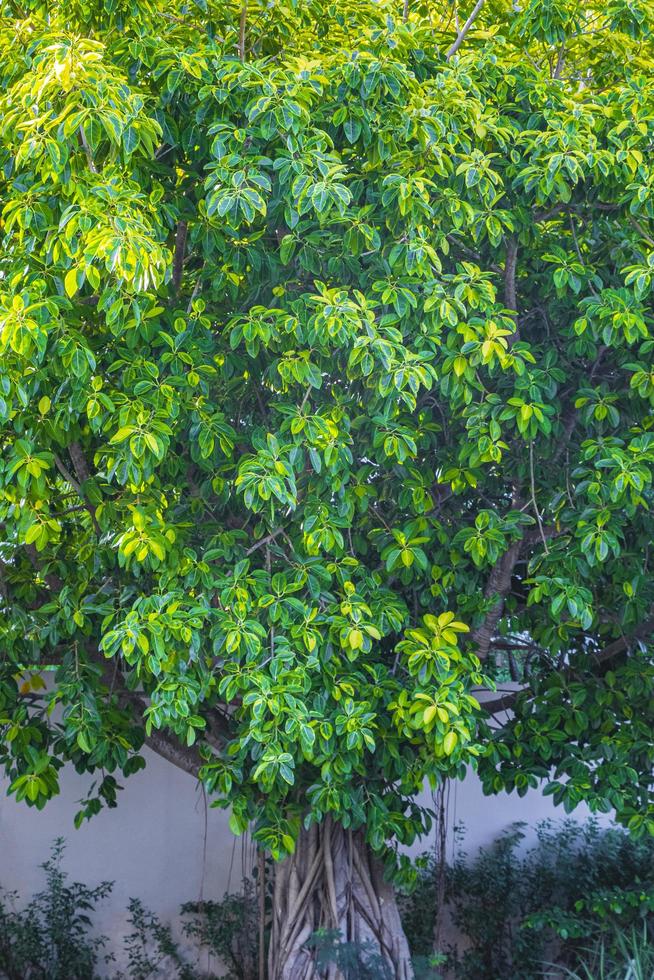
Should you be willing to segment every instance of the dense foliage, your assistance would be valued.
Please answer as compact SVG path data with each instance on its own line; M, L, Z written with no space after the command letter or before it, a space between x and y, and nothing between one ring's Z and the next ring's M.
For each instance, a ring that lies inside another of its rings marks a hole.
M115 802L118 779L139 769L143 742L200 775L218 802L231 806L234 831L255 821L255 836L277 856L290 851L300 822L332 813L379 849L389 837L409 842L428 819L411 800L426 778L459 773L478 759L488 791L531 786L555 772L549 787L557 799L616 811L634 830L654 829L651 744L652 664L647 652L654 583L648 568L654 456L651 290L654 279L652 7L646 0L582 3L575 0L488 0L471 11L415 0L197 2L3 0L1 25L0 468L0 756L17 797L40 807L56 792L63 762L98 776L80 818ZM489 725L473 694L501 662L529 685L509 726ZM46 691L39 670L47 663L58 669Z

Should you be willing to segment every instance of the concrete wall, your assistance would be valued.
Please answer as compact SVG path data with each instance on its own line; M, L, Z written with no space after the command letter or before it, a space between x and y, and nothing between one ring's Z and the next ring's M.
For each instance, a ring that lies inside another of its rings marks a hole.
M138 897L165 921L175 920L181 902L221 897L228 888L236 892L251 856L248 842L230 835L227 812L207 807L195 780L146 750L147 768L126 781L116 810L105 810L77 830L72 826L79 800L86 795L90 778L78 776L70 766L62 772L62 792L40 813L6 796L6 786L0 779L0 885L27 897L42 886L42 874L37 865L47 858L52 840L60 835L68 840L64 866L73 879L93 885L103 880L115 880L113 894L103 907L99 930L114 939L123 935L126 905L130 896ZM553 808L550 799L533 792L522 798L513 796L483 797L478 779L471 773L464 782L451 785L448 826L463 822L467 829L465 844L470 853L487 844L507 825L519 819L533 825L546 817L563 818L563 811ZM425 839L411 850L421 852L433 846L433 840ZM575 815L578 820L586 819L588 812L580 809ZM454 836L450 833L448 853L452 850Z

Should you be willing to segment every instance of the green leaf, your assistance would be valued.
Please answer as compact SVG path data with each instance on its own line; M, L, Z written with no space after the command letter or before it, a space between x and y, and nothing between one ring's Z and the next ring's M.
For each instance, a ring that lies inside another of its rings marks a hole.
M71 297L75 295L78 289L77 280L77 270L72 267L66 274L64 278L64 287L67 295Z

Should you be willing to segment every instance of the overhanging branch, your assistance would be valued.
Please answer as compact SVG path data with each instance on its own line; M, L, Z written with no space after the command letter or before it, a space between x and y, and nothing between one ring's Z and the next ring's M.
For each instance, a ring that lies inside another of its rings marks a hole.
M185 746L174 733L159 729L153 729L150 733L145 735L145 745L158 755L178 768L198 778L203 762L196 746ZM87 648L87 653L91 660L101 668L103 681L108 691L116 696L120 706L136 712L140 720L144 723L147 704L142 694L131 690L127 687L117 661L105 658L99 651ZM222 746L209 730L204 736L206 741L219 751ZM219 717L216 712L211 712L212 721ZM110 666L112 662L116 668L113 672Z
M181 770L199 779L199 772L203 762L197 751L192 747L187 747L183 745L174 737L160 730L153 730L145 739L146 746L158 755Z
M644 639L654 633L654 618L648 618L629 636L624 636L617 639L595 654L587 655L596 667L603 664L628 650L634 642L640 639ZM533 693L528 685L517 690L508 692L496 698L480 702L482 708L490 715L504 711L511 710L520 694ZM570 668L564 672L570 677L574 672L574 668Z

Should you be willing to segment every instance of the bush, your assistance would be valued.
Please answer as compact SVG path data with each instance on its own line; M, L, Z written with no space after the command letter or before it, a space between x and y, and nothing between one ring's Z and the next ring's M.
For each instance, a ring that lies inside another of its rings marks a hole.
M221 980L256 980L258 964L258 914L254 882L246 878L243 882L243 894L225 894L222 900L186 903L181 908L183 934L193 940L196 947L206 950L228 970L221 970ZM170 926L164 924L137 899L131 899L129 905L129 919L132 930L122 942L128 959L127 973L115 976L114 980L154 980L165 967L165 977L177 980L212 980L214 975L201 972L196 964L187 963L173 935Z
M92 924L90 916L96 905L111 892L112 884L106 881L94 889L78 882L69 884L61 866L64 844L59 838L54 842L50 858L41 866L45 872L46 883L44 890L35 895L22 911L17 911L15 907L18 896L0 889L0 975L10 980L93 980L97 963L106 942L106 937L95 937L90 934Z
M157 971L165 965L168 977L176 976L178 980L200 980L199 976L191 966L183 961L177 944L173 938L170 926L164 924L137 899L129 899L129 922L133 930L122 940L128 963L126 974L118 974L113 980L123 980L124 976L132 980L152 980L158 975Z
M45 872L45 887L21 910L17 910L18 894L0 889L0 980L96 980L100 962L106 967L114 957L103 953L107 937L93 935L92 916L98 903L112 892L113 883L105 882L93 889L78 882L69 884L61 865L65 843L60 839L54 842L50 858L41 866ZM229 969L221 974L223 980L252 980L256 975L258 948L257 908L253 881L245 880L243 895L226 894L221 901L185 904L181 909L184 934L206 949ZM173 936L171 928L163 923L137 899L131 899L128 908L129 931L123 940L126 963L125 971L114 974L113 980L152 980L161 975L178 980L212 980L185 958Z
M569 820L557 825L548 820L537 827L538 843L523 854L518 853L524 838L523 825L516 824L470 862L461 851L446 872L446 896L449 915L465 941L448 950L448 967L459 980L527 980L542 976L542 961L554 958L572 967L581 961L590 940L601 941L609 951L616 935L629 933L631 929L647 929L654 916L654 840L647 838L636 840L618 829L601 830L595 820L582 827ZM417 890L403 901L403 918L412 951L425 956L430 950L433 936L437 865L432 855L422 859Z

